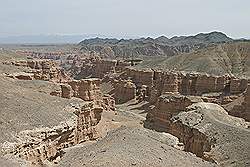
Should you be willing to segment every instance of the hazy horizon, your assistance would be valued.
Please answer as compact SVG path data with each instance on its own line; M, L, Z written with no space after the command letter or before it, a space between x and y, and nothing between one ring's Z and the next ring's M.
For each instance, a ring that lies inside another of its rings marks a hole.
M235 39L243 38L250 39L250 22L247 21L250 14L249 5L250 7L250 1L244 0L212 0L208 1L196 0L158 0L154 1L150 0L128 0L124 1L114 0L76 0L72 1L64 0L11 0L5 1L1 0L0 13L0 37L6 37L50 35L78 35L94 37L125 38L156 37L164 35L169 38L176 36L180 36L195 35L199 33L206 33L214 31L222 32Z

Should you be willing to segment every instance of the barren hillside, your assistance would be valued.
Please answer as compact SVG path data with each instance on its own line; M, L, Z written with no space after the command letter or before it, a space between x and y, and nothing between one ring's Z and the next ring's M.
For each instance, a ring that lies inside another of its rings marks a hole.
M145 58L145 60L142 64L138 65L138 68L153 68L174 70L185 71L193 71L221 75L227 74L239 76L245 76L250 77L250 42L234 42L228 43L215 45L202 49L200 49L190 53L181 54L167 58L159 58L149 59Z
M79 43L79 47L80 47L82 51L88 52L89 51L94 52L98 54L102 57L111 58L117 57L119 58L123 58L143 56L150 56L154 57L161 56L173 56L180 53L188 53L200 48L203 48L211 44L216 43L222 43L232 41L234 40L230 38L224 34L220 32L212 32L206 34L202 33L192 36L183 36L168 38L164 36L159 37L154 39L149 37L148 38L130 39L121 39L121 40L113 38L113 39L106 38L106 39L99 38L87 39Z

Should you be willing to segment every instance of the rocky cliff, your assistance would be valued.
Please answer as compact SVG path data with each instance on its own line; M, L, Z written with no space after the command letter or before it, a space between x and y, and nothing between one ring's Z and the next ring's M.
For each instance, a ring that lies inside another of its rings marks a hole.
M191 152L202 158L216 163L223 166L246 166L249 162L248 148L247 148L240 143L249 143L248 139L250 134L248 128L248 123L238 118L230 116L227 113L223 108L218 105L210 103L196 103L184 109L185 105L180 105L182 108L170 107L172 106L176 106L176 103L180 104L185 104L184 102L178 103L180 98L176 99L171 102L168 97L166 101L159 100L156 106L156 109L148 113L147 118L146 125L154 129L170 133L179 138L180 142L184 143L184 150ZM236 150L232 154L231 150ZM236 132L233 134L230 132L232 131ZM241 137L245 135L248 137ZM238 149L241 151L236 151Z
M101 115L103 108L96 106L92 102L88 103L84 103L74 107L74 112L76 116L75 120L72 122L66 122L58 126L51 128L41 128L30 130L23 131L18 134L20 141L16 143L5 143L3 150L6 154L10 153L14 155L24 159L30 162L34 165L43 166L45 160L56 163L58 162L64 153L62 149L84 142L88 140L94 140L99 137L97 132L95 128L101 119Z
M171 118L175 115L179 113L181 111L185 110L185 108L194 103L201 102L203 102L202 101L201 97L189 96L180 95L175 93L169 93L160 96L155 104L154 108L150 109L147 115L147 124L149 123L151 127L154 127L154 129L165 131L167 130L165 129L169 129L171 122Z
M218 76L205 74L195 73L174 72L170 71L166 72L159 70L154 70L150 69L140 70L133 68L127 68L127 70L119 77L131 79L138 89L143 85L147 86L150 93L149 94L152 103L156 102L157 98L161 95L168 92L179 93L185 95L198 95L200 96L207 93L218 92L223 96L227 96L241 93L245 91L247 87L247 79L231 77L226 75L224 76Z
M113 96L115 99L117 103L123 103L136 98L136 87L134 83L130 80L117 80L116 82L115 80L114 87L114 91L113 89L114 94Z
M247 121L250 121L250 86L248 83L247 89L244 93L242 97L240 97L235 101L234 101L227 105L225 107L229 113L231 115L232 115L243 118Z
M100 89L100 86L101 80L96 78L92 78L90 79L74 80L70 81L66 84L61 85L61 93L59 93L63 98L67 98L69 99L73 97L79 98L85 101L92 101L97 105L102 107L108 111L113 110L115 110L115 102L114 98L109 95L103 95Z
M130 66L130 62L126 62L122 60L118 60L102 59L101 60L99 56L92 56L83 58L75 57L72 62L66 62L64 66L65 66L70 63L70 67L65 69L67 70L67 71L71 76L72 77L76 79L81 79L85 78L94 77L102 78L106 75L115 73L119 73L123 71L124 71L126 66Z
M20 60L21 61L11 61L3 63L5 64L25 67L28 69L21 73L8 74L8 76L19 79L26 80L32 80L32 79L48 81L59 82L65 82L71 79L66 75L66 74L63 69L60 68L55 62L48 60L27 60L29 61L23 60L24 61Z

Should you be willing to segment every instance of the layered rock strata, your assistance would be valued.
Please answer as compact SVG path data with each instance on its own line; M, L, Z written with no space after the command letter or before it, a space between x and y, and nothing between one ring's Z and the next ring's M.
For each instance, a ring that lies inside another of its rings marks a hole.
M70 81L66 84L61 85L61 94L63 98L69 98L69 99L73 97L79 98L85 101L92 101L97 105L103 107L105 110L110 111L115 109L115 102L114 98L109 95L104 95L101 93L100 86L101 80L96 78L90 78L92 79L88 79L76 80Z
M5 62L5 64L15 65L16 66L28 67L30 70L26 72L33 76L30 76L31 80L32 79L49 81L60 82L64 82L69 80L69 78L63 70L59 68L59 67L57 64L50 60L27 60L29 61L24 60L23 61L19 61ZM14 77L18 78L18 77L22 79L26 79L27 77L26 78L14 75Z
M73 94L73 96L81 99L85 101L97 101L101 99L102 97L102 95L100 89L100 83L101 83L100 79L94 78L89 79L75 80L68 82L68 85L72 88Z
M63 149L80 143L89 140L94 140L98 138L98 133L96 129L97 124L101 121L101 115L103 108L94 105L91 101L90 103L84 103L79 106L74 108L74 112L77 117L74 122L65 122L58 126L51 128L43 128L23 131L18 134L19 142L17 143L6 143L5 152L7 153L11 153L30 162L35 165L44 165L44 162L47 161L57 163L63 154Z
M175 115L179 113L180 111L185 110L186 107L194 103L201 102L202 102L202 99L200 97L192 96L186 96L172 93L168 93L160 96L157 101L154 108L148 112L147 117L147 125L148 123L156 129L166 131L170 126L171 122L171 118Z
M226 96L230 95L239 94L245 91L247 87L247 80L228 76L215 76L206 74L190 73L174 72L168 71L170 72L164 72L159 70L155 71L151 70L139 70L131 68L128 68L121 77L124 79L128 78L132 80L135 84L138 90L143 84L147 86L150 93L150 102L155 103L158 97L163 94L167 92L178 93L185 95L197 95L201 96L202 94L219 92L222 93L222 96Z
M176 112L171 111L171 107L162 107L158 104L156 109L148 113L147 118L148 126L157 130L164 131L170 133L175 136L179 138L180 142L184 143L184 150L193 153L202 158L216 163L222 166L247 166L249 163L249 148L245 146L250 144L249 141L250 133L248 129L247 130L248 124L244 120L235 117L229 116L225 110L217 104L200 102L193 104L185 109L180 109L178 112L175 106L173 110ZM165 105L169 106L168 101ZM172 105L176 104L173 101ZM233 130L234 134L231 134Z
M153 77L154 73L153 70L149 69L143 70L139 70L131 68L127 68L123 75L123 76L120 77L124 78L128 78L132 80L138 87L139 84L139 86L143 85L147 85L151 87L153 83Z
M6 76L14 79L25 80L34 80L34 74L30 73L22 72L19 72L11 74L6 74Z
M134 83L130 80L118 80L120 81L115 81L114 88L114 97L117 103L123 103L136 98L136 87Z
M61 97L70 99L71 98L73 97L73 90L70 85L64 84L62 85L61 86Z
M110 74L123 72L127 66L130 66L129 62L126 62L121 60L117 60L101 59L97 56L90 56L88 57L82 58L76 57L72 60L71 61L73 62L69 62L66 64L70 64L71 67L70 68L68 71L69 73L77 79L80 79L88 77L102 78Z
M245 79L240 79L233 77L230 79L230 92L234 94L235 93L243 93L241 92L245 91L246 88L248 84L248 81Z
M231 115L239 117L246 119L245 120L250 122L250 84L248 84L247 90L245 92L243 96L243 101L234 105L233 103L234 103L236 102L232 102L232 103L233 107L228 109L228 111L230 114Z

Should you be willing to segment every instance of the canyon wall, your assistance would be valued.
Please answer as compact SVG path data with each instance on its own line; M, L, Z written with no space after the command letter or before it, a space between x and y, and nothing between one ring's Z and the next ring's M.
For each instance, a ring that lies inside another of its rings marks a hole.
M114 97L117 103L123 103L136 98L136 87L134 83L130 80L117 80L115 81L114 82Z
M235 93L241 93L246 90L247 84L248 86L248 81L245 79L240 79L233 77L230 79L230 92L234 94Z
M184 150L193 153L206 160L211 161L223 166L226 166L232 163L240 164L242 163L235 160L241 158L244 162L248 162L248 148L243 147L241 142L249 143L247 138L240 138L237 136L245 135L250 136L249 130L247 130L249 124L242 119L230 116L228 114L223 108L216 104L210 103L198 102L202 99L183 96L169 95L162 95L157 102L155 108L149 111L144 126L155 130L169 133L179 138L179 140L184 146ZM231 151L236 147L240 148L241 151L233 152ZM235 134L231 134L232 130L234 130Z
M67 84L62 84L61 87L61 93L60 93L63 98L69 98L69 99L73 97L79 98L85 101L92 101L97 105L103 107L105 110L110 111L114 111L115 109L115 101L113 97L107 94L103 95L100 89L100 86L101 80L96 78L91 78L89 79L73 80L68 82Z
M202 99L200 97L190 96L186 96L173 93L169 93L160 96L155 104L155 107L147 113L147 125L148 123L156 129L164 131L170 127L170 122L172 117L181 111L185 110L186 107L194 103L201 102L202 102Z
M153 70L147 69L143 70L139 70L131 68L127 68L124 73L121 77L123 78L130 79L138 86L144 85L148 85L150 88L153 84L153 74L154 74Z
M250 84L248 84L247 90L245 96L245 102L246 112L248 112L248 121L250 121Z
M34 165L44 165L45 160L55 163L57 163L63 155L62 149L90 140L94 140L99 137L96 127L100 121L103 108L96 106L93 102L89 102L80 104L74 107L74 112L76 117L74 121L65 122L58 126L51 128L41 128L30 130L23 131L18 134L19 139L20 139L18 143L9 143L9 147L5 148L5 153L11 153L30 162Z
M50 60L22 60L19 61L5 62L5 64L13 65L18 66L26 67L29 69L25 71L26 72L11 74L9 74L10 78L11 76L14 78L26 80L32 80L32 79L48 81L59 82L65 82L69 80L71 80L70 79L62 69L54 62Z
M229 109L228 110L229 114L235 116L243 118L247 121L250 121L250 84L248 84L247 89L244 93L242 98L240 96L239 99L237 101L242 99L243 98L243 100L235 104L235 102L233 102L228 106L232 105L234 107L227 107L227 106L225 107Z
M83 58L78 56L72 57L74 58L69 57L69 61L67 58L67 62L64 64L69 64L71 67L67 70L69 74L73 77L77 79L82 79L88 77L102 78L109 74L118 73L119 73L125 70L125 67L130 66L130 63L122 60L116 60L104 59L100 59L100 57L96 56L88 56Z
M199 96L206 93L221 92L225 95L232 95L241 93L245 91L247 87L247 79L241 79L233 77L225 76L216 76L205 74L192 73L174 72L168 71L170 72L165 72L157 70L158 71L154 71L150 69L146 70L139 70L131 68L127 68L127 70L120 76L124 79L129 78L135 83L136 87L141 87L141 85L146 85L151 93L150 98L152 102L156 102L157 98L162 94L168 92L179 93L185 95L197 95Z
M69 82L68 83L69 86L71 86L73 92L73 96L81 99L85 101L96 101L100 100L102 95L100 89L100 79L91 78L91 79L74 80Z

